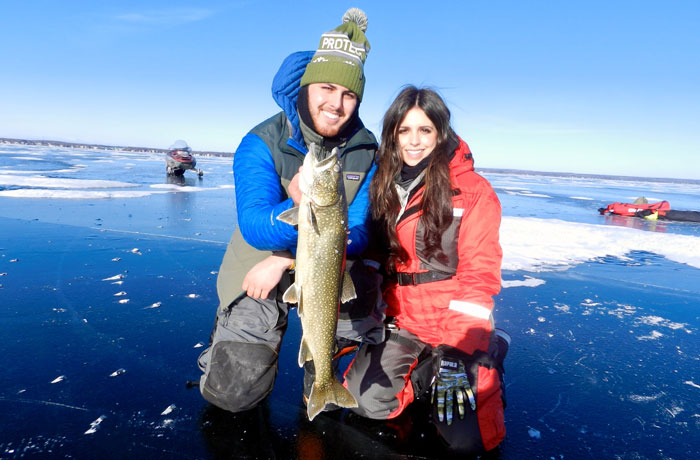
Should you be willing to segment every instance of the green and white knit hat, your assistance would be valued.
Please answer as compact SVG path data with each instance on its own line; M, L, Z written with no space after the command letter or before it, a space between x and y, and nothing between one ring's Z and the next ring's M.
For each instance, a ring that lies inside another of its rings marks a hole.
M368 23L366 14L362 10L355 8L350 8L343 16L341 25L322 35L319 46L312 59L307 66L301 80L301 87L313 83L334 83L345 87L354 92L361 102L365 83L364 64L370 45L364 33Z

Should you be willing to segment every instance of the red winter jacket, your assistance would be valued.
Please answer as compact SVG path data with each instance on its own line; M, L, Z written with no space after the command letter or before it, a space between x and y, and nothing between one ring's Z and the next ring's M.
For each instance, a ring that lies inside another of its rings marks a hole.
M434 346L442 344L450 345L470 354L477 349L487 351L493 322L491 313L494 305L492 297L499 292L501 284L501 272L502 250L499 243L499 229L501 217L500 202L487 180L474 172L471 154L466 143L460 139L460 143L450 164L454 222L443 235L442 248L450 260L446 266L436 261L425 260L421 253L423 227L419 225L420 211L415 212L421 201L424 188L419 189L410 200L397 226L398 239L409 255L408 263L395 266L397 273L419 273L437 269L454 273L453 278L412 285L399 285L396 280L389 281L384 293L388 306L387 315L396 317L397 326L407 329L423 341Z

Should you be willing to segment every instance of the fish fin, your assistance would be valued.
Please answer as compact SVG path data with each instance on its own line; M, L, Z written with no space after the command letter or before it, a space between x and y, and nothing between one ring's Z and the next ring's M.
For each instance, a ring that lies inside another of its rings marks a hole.
M287 303L299 303L299 292L298 283L293 283L295 284L290 285L283 295L282 300Z
M302 337L298 358L298 363L299 367L303 367L304 363L313 359L309 349L305 339L302 335Z
M317 234L321 233L319 231L318 224L313 208L312 204L313 203L309 202L307 203L308 209L307 216L309 226L313 229L316 234Z
M286 223L290 225L298 225L299 207L296 206L284 211L277 216L276 219Z
M358 403L352 394L337 380L333 379L329 384L321 385L314 384L312 388L307 406L307 413L309 420L313 420L325 408L327 404L335 404L336 406L349 408L352 407L358 407Z
M355 289L354 284L347 270L345 270L343 277L343 282L341 294L341 304L357 298L357 295Z

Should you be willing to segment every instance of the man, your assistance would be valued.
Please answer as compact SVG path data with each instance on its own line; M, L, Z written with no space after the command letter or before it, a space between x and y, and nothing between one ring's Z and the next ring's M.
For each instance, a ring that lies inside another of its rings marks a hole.
M378 342L384 339L383 310L377 307L378 285L368 282L375 279L357 259L367 246L367 234L369 183L374 170L373 160L377 147L375 136L363 126L358 113L365 86L364 63L370 47L365 35L367 20L362 10L350 9L345 14L341 25L322 35L317 52L295 52L285 60L273 81L273 96L282 111L253 128L241 141L234 158L234 173L238 224L223 259L217 281L220 304L210 346L200 357L198 363L204 374L200 381L200 390L204 398L216 406L234 412L253 408L271 392L277 372L277 360L290 306L280 299L290 283L298 232L294 227L275 219L280 213L298 204L301 198L298 172L309 146L314 142L325 154L337 147L344 173L344 182L349 208L348 265L358 291L358 299L342 306L337 335L346 340ZM308 395L313 378L313 366L310 361L305 368L305 391Z

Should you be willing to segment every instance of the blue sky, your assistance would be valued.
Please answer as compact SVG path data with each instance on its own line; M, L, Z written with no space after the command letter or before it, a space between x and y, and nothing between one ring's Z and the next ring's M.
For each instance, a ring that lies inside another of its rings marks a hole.
M363 8L370 19L367 35L372 47L366 62L367 85L360 113L367 126L379 136L383 114L403 84L427 85L438 89L452 110L454 127L473 149L477 167L700 179L700 17L700 1L521 1L479 2L470 0L434 2L405 1L339 2L297 1L103 1L3 0L0 6L0 136L167 148L175 139L184 139L196 150L234 151L245 132L278 110L270 95L271 79L282 61L292 51L315 48L322 33L336 27L348 6Z

